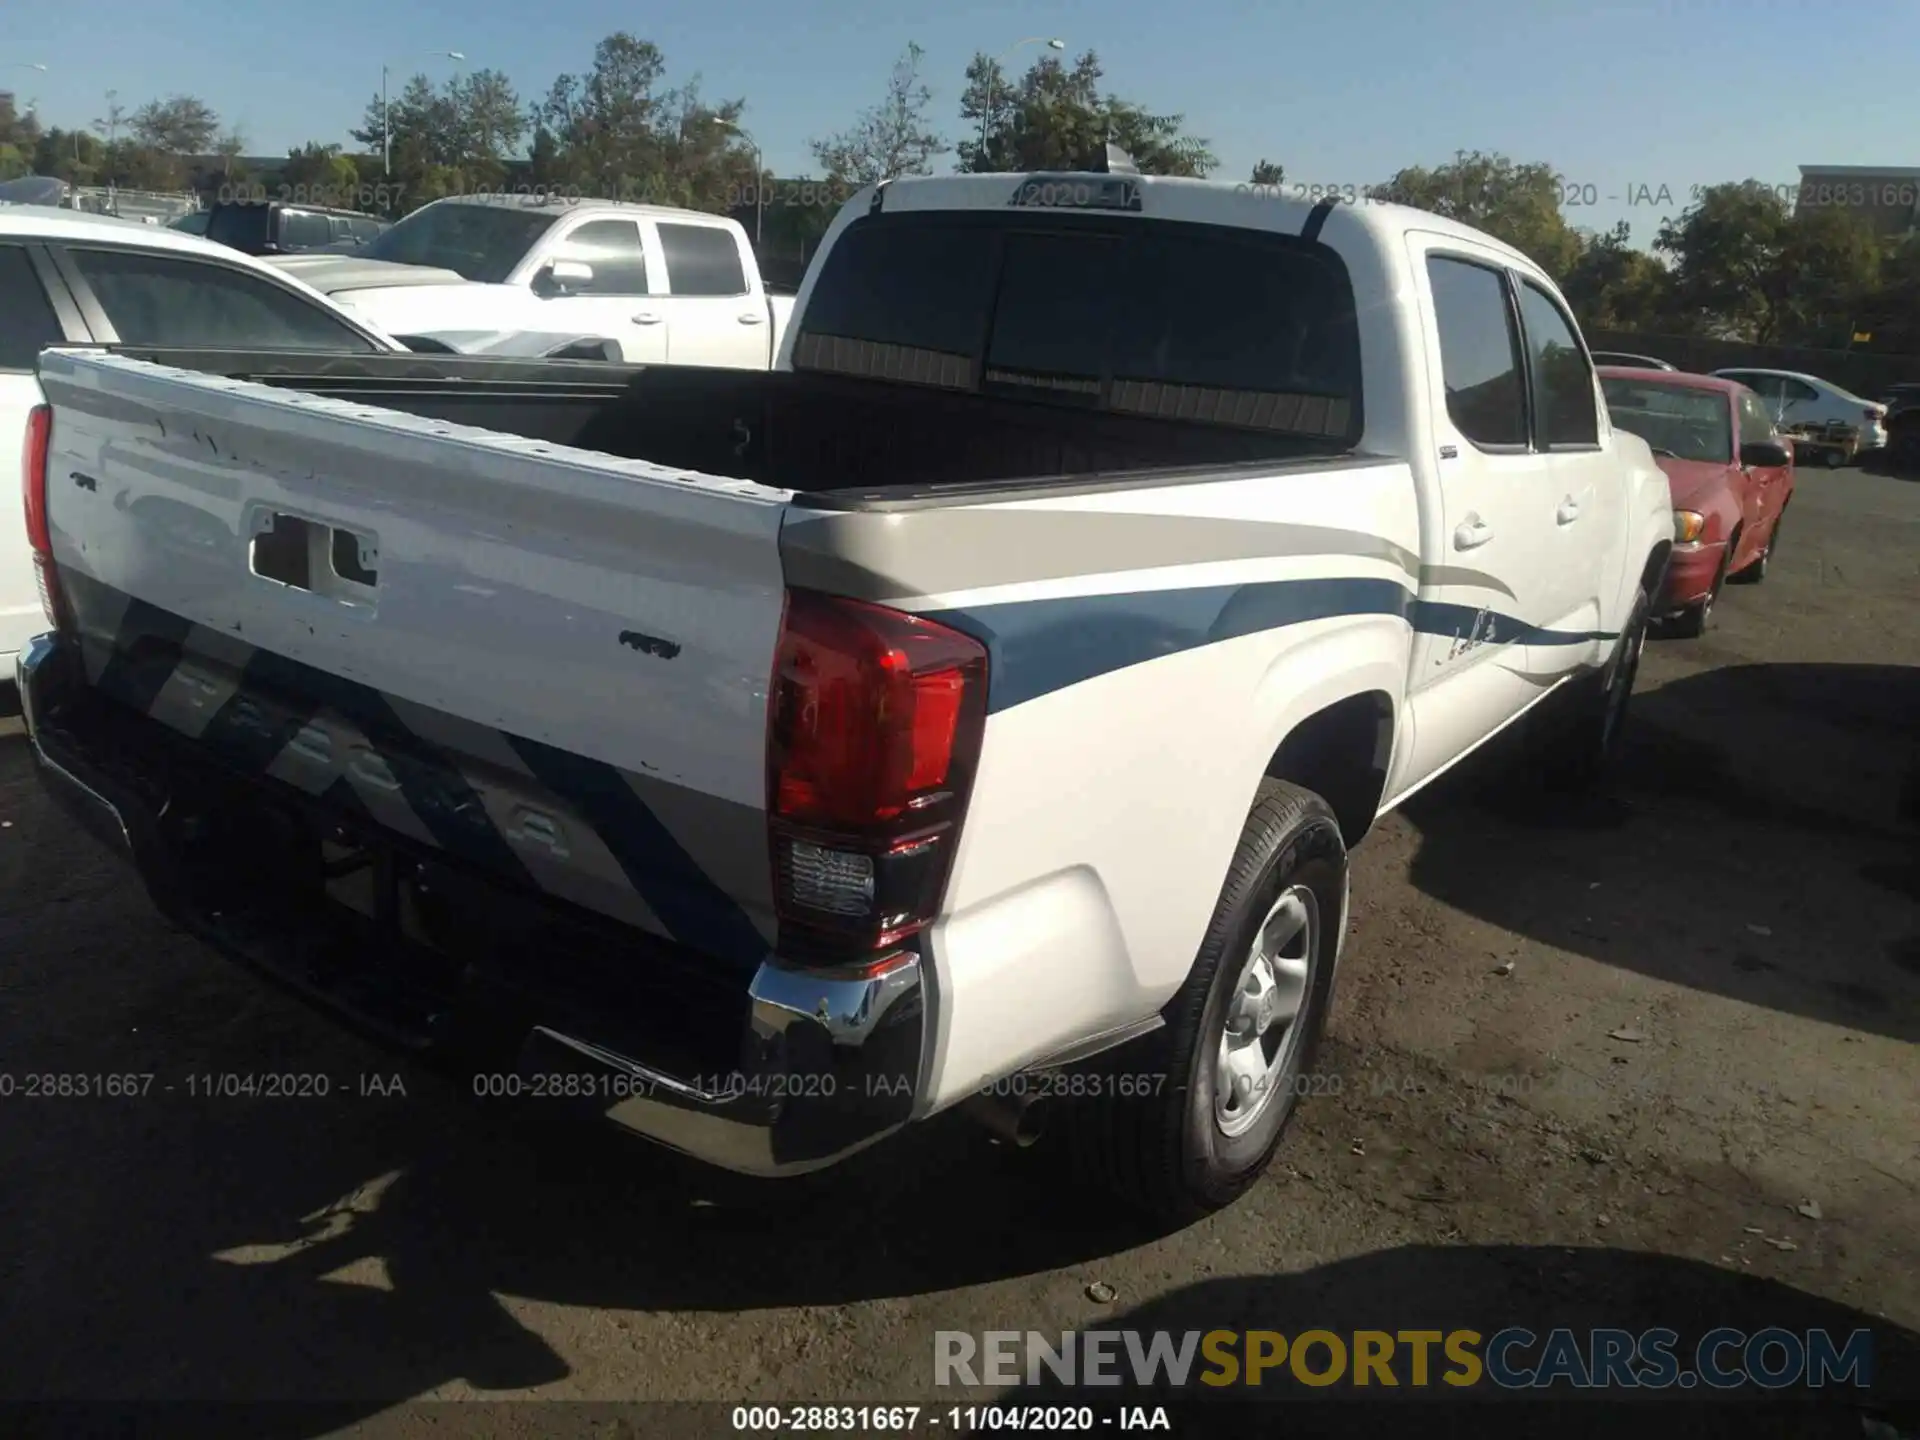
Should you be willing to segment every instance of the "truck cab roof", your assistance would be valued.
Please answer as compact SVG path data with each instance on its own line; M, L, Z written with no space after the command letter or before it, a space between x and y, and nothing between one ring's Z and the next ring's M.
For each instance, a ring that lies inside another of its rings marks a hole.
M860 193L883 213L918 210L999 209L1014 204L1067 211L1135 209L1150 218L1301 234L1316 211L1324 212L1322 224L1338 223L1341 232L1390 242L1412 231L1449 236L1500 252L1527 269L1537 268L1523 253L1484 232L1427 211L1395 203L1364 198L1354 202L1298 193L1300 187L1086 171L1068 171L898 178L873 188L883 192L875 203L871 189ZM1139 200L1136 208L1103 197L1130 193ZM860 209L850 200L837 224Z

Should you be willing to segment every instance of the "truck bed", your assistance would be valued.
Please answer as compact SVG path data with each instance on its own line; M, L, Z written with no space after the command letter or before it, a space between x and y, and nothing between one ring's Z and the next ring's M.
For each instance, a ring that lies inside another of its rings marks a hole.
M423 417L806 494L816 506L852 505L1080 477L1273 462L1345 453L1340 441L1170 419L1098 412L1065 405L822 374L409 355L346 356L281 352L195 351L119 346L110 348L124 357L337 397Z

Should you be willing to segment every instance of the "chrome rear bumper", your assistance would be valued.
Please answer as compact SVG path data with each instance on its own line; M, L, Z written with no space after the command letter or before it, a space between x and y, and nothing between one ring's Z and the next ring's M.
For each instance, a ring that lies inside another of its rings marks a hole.
M920 957L904 952L854 974L808 970L766 957L737 999L741 1022L736 1061L700 1075L657 1061L624 1042L618 994L582 1005L577 986L562 1000L517 977L510 990L474 983L434 998L446 1013L484 1009L491 1034L517 1036L489 1093L567 1099L592 1107L626 1130L729 1170L758 1175L794 1174L822 1168L882 1138L910 1120L923 1079L925 998ZM134 864L156 905L174 923L351 1022L419 1053L433 1054L437 1041L367 1007L363 973L352 987L331 987L315 978L306 919L289 906L283 934L254 915L243 931L186 881L185 835L193 831L197 796L216 782L209 763L169 743L145 746L147 718L111 707L88 688L76 648L54 635L34 639L15 662L22 712L40 780L51 797L93 835ZM116 739L108 744L84 718L110 709ZM288 798L261 794L262 834L269 809ZM357 958L364 966L369 951L361 935ZM233 777L221 775L216 783L231 793Z

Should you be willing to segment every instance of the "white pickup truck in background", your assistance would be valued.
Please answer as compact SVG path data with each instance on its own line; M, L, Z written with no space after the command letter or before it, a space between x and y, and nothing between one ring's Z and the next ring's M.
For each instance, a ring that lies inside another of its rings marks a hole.
M580 365L545 381L421 376L380 357L259 372L51 350L40 366L51 409L27 493L51 626L19 666L27 724L46 784L93 830L134 858L158 907L182 926L396 1044L575 1095L630 1130L730 1168L771 1175L815 1168L955 1105L1023 1140L1047 1114L1125 1196L1171 1220L1227 1204L1265 1169L1312 1062L1347 924L1348 853L1379 816L1523 716L1542 765L1589 780L1615 749L1673 528L1667 484L1643 441L1612 429L1584 346L1555 287L1523 255L1473 230L1406 208L1303 205L1207 182L1076 174L900 180L848 203L809 272L778 368L770 373Z
M276 258L271 262L392 335L489 329L597 334L616 340L627 362L768 370L793 310L792 296L769 296L743 226L718 215L656 206L501 195L442 199L421 208L350 254L314 253Z

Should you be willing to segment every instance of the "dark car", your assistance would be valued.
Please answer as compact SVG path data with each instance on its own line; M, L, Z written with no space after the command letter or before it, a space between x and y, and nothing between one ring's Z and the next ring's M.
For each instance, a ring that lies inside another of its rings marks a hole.
M207 214L205 237L251 255L293 254L337 246L353 246L368 243L390 227L388 222L358 212L276 201L233 202L216 203Z
M1887 408L1884 422L1887 433L1887 459L1897 467L1908 470L1920 468L1920 382L1901 382L1888 387L1880 400Z

